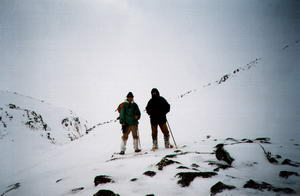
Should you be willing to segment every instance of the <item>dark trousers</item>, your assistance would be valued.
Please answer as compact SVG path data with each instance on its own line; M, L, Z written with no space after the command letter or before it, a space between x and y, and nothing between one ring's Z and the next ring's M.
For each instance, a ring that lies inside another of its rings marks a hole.
M159 126L165 138L169 138L169 131L167 126L165 122L164 124L151 124L152 134L152 138L153 140L157 140L158 129L158 125Z

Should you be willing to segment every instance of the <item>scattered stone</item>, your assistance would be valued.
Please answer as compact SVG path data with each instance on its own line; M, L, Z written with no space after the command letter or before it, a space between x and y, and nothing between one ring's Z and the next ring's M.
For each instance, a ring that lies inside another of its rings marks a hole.
M267 144L268 144L272 143L270 142L270 138L266 137L264 138L256 138L254 141Z
M207 161L209 165L214 165L218 167L213 170L217 172L221 169L225 170L226 169L231 168L231 166L224 162L225 163L213 161Z
M209 135L206 136L207 140L208 139L212 137Z
M99 190L98 192L93 195L94 196L119 196L121 195L117 194L110 190Z
M129 181L134 182L138 180L137 178L134 178Z
M280 188L274 187L270 184L265 182L260 183L262 184L256 182L251 179L251 180L248 181L244 186L244 188L256 189L257 190L264 191L264 190L276 192L281 192L287 194L292 194L296 193L293 189L289 188Z
M156 174L156 172L152 171L148 171L144 172L144 175L151 177L155 176Z
M217 148L215 152L216 156L217 159L220 160L227 162L230 166L231 166L231 165L234 160L227 151L223 148L224 146L224 144L219 144L215 146L217 147L215 148Z
M218 174L214 172L181 172L176 175L176 177L179 177L180 179L177 183L183 187L186 187L190 185L190 184L196 177L209 178L214 176Z
M238 140L233 138L226 138L226 141L229 141L238 142Z
M148 194L145 196L156 196L153 194Z
M21 185L20 183L17 183L7 186L8 189L4 191L1 195L2 196L3 196L7 193L13 190L14 190L18 189Z
M287 194L295 194L296 192L296 191L290 188L273 188L273 191L276 192L281 192Z
M173 152L177 153L181 153L183 151L179 150L176 150Z
M176 158L177 154L169 154L171 155L166 155L165 158Z
M99 175L101 176L96 176L94 180L95 187L96 186L100 184L113 183L115 182L111 179L111 177L104 175Z
M194 168L198 168L201 167L197 164L194 163L190 166Z
M211 192L211 196L213 196L217 194L218 193L220 193L224 191L225 190L231 190L237 188L234 186L223 184L223 183L219 181L219 182L212 186L210 190Z
M180 166L176 168L179 169L191 169L185 166Z
M12 104L10 104L7 106L11 109L16 109L17 108L16 105Z
M56 182L57 183L63 180L64 179L60 179L56 180Z
M283 157L280 155L276 155L274 156L278 159L281 159Z
M250 180L242 187L247 188L256 189L262 191L265 189L269 191L272 190L273 187L271 187L273 186L265 182L263 182L260 184L251 179L252 180Z
M279 176L283 178L287 178L286 179L290 176L293 175L298 176L300 175L296 172L286 171L280 171Z
M273 164L277 164L278 163L277 159L273 156L271 152L267 152L264 147L260 144L261 147L268 161Z
M75 188L71 190L72 193L76 193L81 191L84 190L84 187L78 187L80 188Z
M289 159L285 159L282 163L282 165L289 165L295 167L299 167L300 165L299 163L292 161Z
M246 138L241 140L243 143L253 143L253 141L249 139Z
M163 170L164 167L169 165L177 163L175 164L182 164L179 162L175 161L165 158L163 158L160 162L155 165L158 167L158 170Z

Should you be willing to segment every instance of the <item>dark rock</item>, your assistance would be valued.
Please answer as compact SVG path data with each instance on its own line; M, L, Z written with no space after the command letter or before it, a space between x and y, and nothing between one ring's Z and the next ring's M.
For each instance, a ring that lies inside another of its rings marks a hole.
M21 184L20 183L17 183L7 186L8 189L4 191L1 195L2 196L3 196L7 193L13 190L17 190L16 189L20 188Z
M287 194L295 194L296 192L296 191L290 188L273 188L273 191L276 192L281 192Z
M244 186L244 188L256 189L257 190L264 191L264 190L276 192L282 192L286 194L292 194L296 193L293 189L289 188L280 188L274 187L270 184L265 182L260 183L262 184L256 182L252 180L249 180Z
M177 154L169 154L171 155L166 155L165 158L176 158Z
M212 137L209 135L206 136L207 140L208 139Z
M231 141L238 142L238 140L233 138L226 138L226 141Z
M285 159L282 163L282 165L289 165L295 167L299 167L300 164L296 162L292 161L289 159Z
M129 181L134 182L138 180L137 178L134 178Z
M155 176L156 174L156 172L152 171L148 171L144 172L144 175L151 177Z
M269 191L272 190L273 186L272 188L272 185L265 182L263 182L260 184L251 179L252 180L250 180L242 187L247 188L256 189L261 191L265 189Z
M156 196L153 194L148 194L145 196Z
M180 166L176 168L179 169L191 169L185 166Z
M194 168L198 168L201 167L197 164L194 163L190 166Z
M267 152L264 147L260 144L261 147L268 161L273 164L277 164L278 163L277 159L273 156L271 152Z
M7 106L11 109L16 109L17 108L16 105L12 104L10 104Z
M76 193L80 191L84 190L84 187L78 187L80 188L75 188L71 190L72 193Z
M219 181L219 182L212 186L210 190L211 192L211 196L213 196L217 194L218 193L220 193L225 190L231 190L237 188L234 186L223 184L223 183Z
M64 179L60 179L56 180L56 182L57 183L63 180Z
M220 160L224 161L230 165L231 165L234 160L227 151L223 148L224 146L224 144L220 144L216 145L216 147L217 148L215 152L216 156L217 159Z
M253 143L253 141L249 139L245 139L247 138L240 140L245 143Z
M183 151L179 150L176 150L173 152L177 153L181 153Z
M175 164L182 164L179 162L175 161L165 158L163 158L160 162L155 165L158 167L158 170L163 170L164 167L169 165L177 163Z
M114 191L106 190L99 190L98 192L93 195L94 196L120 196L120 195L113 192Z
M288 179L287 178L292 175L298 176L300 175L296 172L286 171L281 171L279 174L280 177Z
M209 165L214 165L218 167L213 170L215 171L219 171L221 169L225 170L226 169L233 167L227 164L224 164L219 162L211 161L206 161L209 162Z
M100 184L113 183L115 182L111 179L111 177L104 175L98 175L100 176L96 176L94 180L95 187L96 186Z
M283 157L281 155L277 155L275 156L277 159L281 159Z
M270 138L266 137L264 138L257 138L253 141L256 141L262 143L270 144Z
M218 174L214 172L181 172L176 175L176 177L179 177L180 179L177 183L181 185L183 187L189 186L190 184L196 177L209 178L214 176Z

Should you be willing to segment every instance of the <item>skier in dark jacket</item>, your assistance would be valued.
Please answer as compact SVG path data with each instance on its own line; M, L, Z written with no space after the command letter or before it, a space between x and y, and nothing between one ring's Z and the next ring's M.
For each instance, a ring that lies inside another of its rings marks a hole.
M125 154L127 139L128 141L128 136L132 131L134 148L135 152L140 152L139 145L138 124L138 120L140 119L141 115L138 105L134 102L133 97L134 97L132 93L130 91L127 96L127 97L126 101L121 104L124 104L120 108L120 117L119 119L122 126L123 132L121 147L121 151L120 153L121 155Z
M151 149L155 150L158 149L158 143L157 139L158 125L164 135L165 148L170 148L173 146L171 146L169 141L170 135L166 123L167 122L166 115L170 110L170 105L160 94L158 90L159 89L153 88L151 92L152 97L149 101L146 107L146 112L150 115L150 119L152 132L153 148Z

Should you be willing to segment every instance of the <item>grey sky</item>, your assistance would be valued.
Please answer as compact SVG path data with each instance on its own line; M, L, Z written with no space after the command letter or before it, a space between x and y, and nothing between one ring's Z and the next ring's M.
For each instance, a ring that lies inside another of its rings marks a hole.
M294 42L300 39L300 2L296 0L250 0L246 1L238 0L88 0L0 0L0 89L14 91L49 101L55 104L73 109L87 118L95 121L109 118L112 111L129 90L134 91L137 100L144 107L152 87L158 87L168 97L173 97L187 90L200 87L207 82L212 81L257 57L262 57L263 60L256 70L251 71L250 75L244 74L238 79L238 83L230 89L228 94L223 94L225 99L234 100L236 89L247 99L242 104L254 99L259 109L263 104L268 108L278 107L280 111L293 116L291 122L300 118L298 101L300 97L298 90L300 77L299 56L299 45ZM287 50L281 50L287 44L291 44ZM220 93L228 88L219 89ZM103 111L100 115L99 108Z

